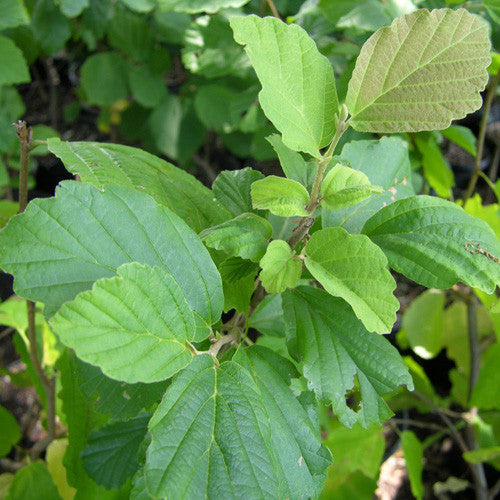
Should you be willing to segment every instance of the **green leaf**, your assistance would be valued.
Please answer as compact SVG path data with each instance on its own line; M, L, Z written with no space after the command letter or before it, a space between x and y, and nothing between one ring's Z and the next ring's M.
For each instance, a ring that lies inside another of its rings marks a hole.
M211 227L200 233L200 238L204 241L207 246L221 250L232 256L237 256L254 261L259 261L265 253L268 242L272 235L272 227L267 220L252 213L243 213L232 219L219 225Z
M471 463L476 464L484 462L493 461L500 459L500 446L493 446L471 450L463 453L463 457L467 462Z
M167 208L145 194L130 188L110 185L102 192L87 184L65 181L57 188L55 198L36 200L30 203L25 213L13 218L0 234L1 267L15 276L17 294L46 303L45 313L48 318L65 302L73 299L80 291L89 290L96 279L114 276L118 267L125 263L136 262L168 270L180 286L191 309L197 313L197 325L203 329L200 320L208 325L220 319L223 301L220 276L203 244L189 227Z
M9 85L30 82L30 77L29 70L21 50L15 45L13 41L6 37L0 35L0 66L2 70L0 73L0 86L5 85Z
M74 488L70 487L67 481L67 474L66 469L63 464L63 460L68 444L68 438L60 438L51 442L47 448L45 458L48 470L57 488L59 493L63 500L71 500L75 497L76 491Z
M423 448L421 443L412 431L403 431L401 434L401 442L411 487L411 492L417 500L422 500L424 493L424 486L422 481L423 461Z
M340 156L344 160L349 162L353 168L365 174L372 185L382 186L386 191L380 194L374 194L369 198L354 206L335 211L323 210L322 221L324 227L343 226L349 233L360 233L365 222L381 208L399 199L414 195L411 179L411 166L408 154L408 143L396 137L385 137L378 141L370 140L354 141L345 145Z
M500 344L498 343L488 349L487 353L484 355L484 359L477 382L473 390L470 404L477 407L482 410L496 409L500 410L500 402L498 398L498 394L500 390L500 372L498 368L500 361Z
M232 309L236 309L237 311L246 315L248 312L251 298L254 291L256 273L242 277L237 280L231 280L223 277L224 307L224 312L228 312Z
M38 500L42 499L61 500L59 493L45 465L41 461L33 462L17 471L10 485L4 500Z
M310 272L323 286L327 292L334 296L341 297L349 303L357 316L369 331L374 331L378 333L389 333L396 319L396 312L399 308L399 303L392 293L396 286L395 282L387 268L387 260L381 250L364 235L350 235L340 227L324 229L316 232L312 235L306 246L305 265Z
M81 454L83 466L91 478L104 487L117 489L124 485L127 479L133 475L139 467L138 456L139 447L146 436L148 422L151 415L141 415L130 420L113 422L91 432L88 438L87 443Z
M491 63L488 26L478 17L463 10L439 9L430 11L422 9L396 19L390 27L384 27L371 36L363 46L350 81L346 98L346 104L352 116L350 123L355 130L383 133L442 129L447 128L452 120L459 119L479 108L483 102L480 95L488 80L487 66Z
M121 0L121 2L128 6L131 10L142 13L150 12L152 10L156 7L156 0Z
M363 0L336 0L334 3L329 0L320 0L318 4L319 8L327 19L335 26L340 19L341 18L355 8L360 4L362 5L366 2Z
M469 215L454 203L434 197L424 196L417 196L400 200L382 209L366 222L363 232L384 251L392 268L413 280L428 287L447 289L459 281L488 293L492 293L496 285L500 283L500 264L493 259L500 258L500 244L489 226L483 221ZM480 250L487 251L491 256L476 252L478 243Z
M263 334L278 337L283 337L285 334L285 328L283 316L281 294L269 294L259 304L248 320L248 325Z
M250 0L158 0L160 8L164 10L173 10L177 12L185 12L191 14L193 14L201 12L214 13L222 9L240 7L248 2Z
M112 52L105 52L92 55L86 59L81 68L81 84L89 104L103 106L110 105L119 100L128 98L128 84L127 67L126 62L120 54Z
M229 171L222 171L217 177L212 185L212 189L219 203L227 209L234 217L247 212L252 212L251 187L252 183L256 181L265 178L263 174L248 167L239 170Z
M243 76L248 73L250 63L242 47L234 41L233 34L227 18L222 15L198 16L185 32L184 41L184 47L181 52L183 65L192 73L202 75L209 79L228 75Z
M377 0L364 0L359 4L354 6L354 8L340 18L337 24L339 28L345 28L372 32L382 27L390 24L393 18L390 14L386 6Z
M451 189L455 184L453 174L433 134L429 132L422 132L414 134L415 143L422 156L422 163L424 175L430 185L436 192L438 196L445 198L450 198L452 193Z
M109 41L113 47L126 54L133 60L139 62L145 62L151 59L152 54L155 50L155 34L146 20L144 16L138 15L126 10L117 9L108 26L108 35Z
M457 125L453 125L448 128L441 131L442 134L448 139L453 142L472 155L476 157L476 144L477 140L473 132L468 128L463 126Z
M138 415L143 410L148 410L159 402L169 382L162 382L150 384L139 383L133 384L128 384L106 377L98 367L85 363L76 357L74 363L73 378L84 396L90 402L89 406L97 412L112 417L118 415L122 421Z
M157 150L170 158L182 163L189 159L203 143L205 136L205 129L198 119L193 106L191 100L170 94L167 94L165 100L159 104L150 116L148 122L151 138Z
M192 354L185 342L195 340L204 340L195 336L194 318L181 289L171 274L160 269L132 263L118 267L116 277L99 279L90 290L81 293L72 302L66 302L49 322L53 330L64 344L72 348L80 359L99 366L108 377L130 383L141 382L151 383L167 379L190 362Z
M145 65L133 67L128 74L130 88L135 100L144 107L152 108L159 104L166 96L167 92L167 88L163 79L162 75L152 73L150 69Z
M322 290L316 288L301 286L293 290L288 290L283 293L283 307L288 347L291 354L302 361L304 376L308 379L310 388L314 390L320 400L333 405L333 409L344 426L351 427L358 421L365 429L374 423L381 425L383 421L393 415L380 396L395 390L401 384L406 384L409 389L413 389L412 380L404 363L398 352L384 337L368 332L344 300L332 297ZM361 396L360 408L351 409L346 401L356 384Z
M155 497L184 498L281 498L280 483L282 479L271 445L271 423L264 406L262 395L251 376L243 367L231 361L222 363L217 369L210 355L199 355L175 378L149 424L149 430L152 440L147 452L144 472L148 491Z
M289 387L291 377L297 377L296 369L292 363L267 348L256 346L246 349L239 349L233 359L237 363L247 369L251 374L262 396L263 403L269 418L271 433L271 442L285 479L280 498L314 498L319 495L324 485L326 470L332 461L331 453L322 444L317 422L319 418L317 404L313 395L309 393L309 407L303 407L293 394ZM308 412L313 412L314 418L313 422Z
M286 241L280 240L273 240L268 246L265 254L260 261L261 270L260 277L262 284L268 293L279 293L289 288L294 288L299 281L302 271L302 260L293 255L291 248Z
M402 324L411 347L416 354L425 359L429 359L434 357L438 354L442 347L443 337L443 314L445 302L445 296L441 291L435 290L427 290L411 302L403 317Z
M484 0L483 3L489 14L494 21L498 24L500 24L500 4L499 6L497 0Z
M35 37L43 50L48 55L54 54L62 49L71 36L71 25L69 21L61 12L55 4L53 0L38 0L36 3L32 12L31 27Z
M364 173L342 165L338 162L324 178L321 185L321 207L328 209L335 210L358 204L367 198L373 193L381 193L385 190L378 186L372 186L369 179Z
M117 184L136 188L153 196L184 220L197 232L205 228L231 218L231 214L213 200L213 193L193 176L165 161L157 157L139 149L121 145L86 142L62 142L57 139L50 139L48 143L50 151L60 158L71 173L78 174L83 182L87 182L101 189L108 184Z
M78 359L67 349L59 359L57 365L60 376L62 389L59 395L65 417L65 422L68 429L68 444L63 461L67 474L67 483L78 491L75 500L95 498L101 500L118 500L121 493L115 490L108 491L103 487L96 484L88 475L83 467L80 455L86 444L87 439L92 429L103 425L106 421L106 417L97 413L81 391L78 379L74 375L76 371Z
M59 0L58 2L61 11L66 17L71 18L79 16L82 12L84 10L89 6L89 0Z
M20 429L19 425L14 417L7 409L0 405L0 427L2 431L0 435L0 457L3 457L9 453L13 445L17 443L21 437Z
M293 180L272 175L260 180L256 181L252 184L251 189L252 204L255 209L268 209L272 213L276 215L285 217L296 216L306 216L310 214L305 208L309 201L309 194L304 186Z
M234 17L229 20L237 42L246 46L246 51L261 83L263 88L259 95L259 100L265 114L282 134L284 144L293 150L307 152L318 159L321 155L319 150L332 140L337 124L338 103L332 66L326 57L320 54L315 44L303 29L296 25L287 25L273 17L260 18L253 15L245 17Z
M3 0L0 6L0 32L6 28L12 28L29 23L29 15L22 1L16 0Z

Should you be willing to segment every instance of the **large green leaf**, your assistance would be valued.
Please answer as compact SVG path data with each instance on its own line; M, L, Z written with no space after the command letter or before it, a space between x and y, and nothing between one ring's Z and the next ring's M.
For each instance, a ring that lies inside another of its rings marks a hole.
M346 99L346 104L352 116L350 123L357 131L392 132L430 130L447 128L452 120L461 118L480 107L482 102L480 94L488 80L487 67L490 63L490 44L487 25L479 18L464 10L439 9L430 11L422 9L396 19L391 26L378 30L363 46L350 81Z
M212 188L218 202L231 212L234 217L246 212L252 212L251 189L252 183L265 177L262 173L247 167L242 169L233 171L223 171L218 175L213 184Z
M272 235L272 227L267 220L252 213L243 213L232 219L216 226L211 227L203 231L200 236L207 246L221 250L232 256L237 256L254 261L258 261L264 255L268 242Z
M74 349L79 358L101 368L107 376L130 383L141 382L151 383L167 379L190 362L192 355L186 343L194 339L196 331L193 315L179 286L170 274L158 268L152 268L131 262L118 268L116 277L99 279L90 290L82 292L72 302L66 302L50 321L51 327L65 345Z
M363 323L368 330L380 333L389 333L396 319L396 312L399 308L399 303L392 293L396 286L395 282L387 268L387 260L381 250L364 235L350 235L340 227L323 229L314 233L307 244L305 263L306 267L331 295L341 297L351 305L356 315Z
M158 2L160 7L164 10L173 10L177 12L184 12L192 14L203 12L214 13L221 9L239 7L247 3L250 0L159 0Z
M268 246L265 254L259 263L262 268L260 275L263 285L267 292L272 293L279 293L283 291L288 287L292 288L296 286L301 276L302 270L302 262L298 257L293 255L290 247L286 241L280 240L273 240Z
M6 28L12 28L21 25L29 23L29 16L27 11L23 3L18 0L3 0L0 6L0 31Z
M170 272L181 288L191 309L196 313L198 327L200 323L211 324L219 319L223 301L220 276L203 244L196 235L178 216L146 194L128 187L108 185L103 193L88 184L66 181L57 188L55 198L35 200L29 204L25 213L14 217L0 234L1 267L15 276L15 290L21 296L46 303L45 315L50 316L65 302L73 299L79 292L89 289L98 278L115 276L118 266L131 262L157 266Z
M54 500L62 500L49 472L43 462L33 462L19 470L16 474L6 493L5 500L36 500L44 498Z
M246 51L261 83L263 88L259 95L260 104L266 115L282 134L284 143L293 150L306 152L315 157L320 158L320 149L330 142L334 134L337 123L338 103L332 66L326 57L320 54L316 46L303 29L296 25L287 25L273 17L260 18L253 15L245 17L233 17L230 21L237 42L246 45Z
M304 186L296 181L282 177L270 175L263 179L254 182L251 187L252 204L255 209L268 209L272 213L276 215L285 217L296 216L305 216L309 215L305 208L309 201L309 194Z
M48 55L54 54L63 48L66 42L71 36L71 23L63 14L53 0L38 0L34 5L30 26L34 36L36 38L44 52Z
M138 468L138 453L140 444L145 439L150 414L139 416L127 421L119 421L111 423L91 432L86 445L81 454L83 466L91 478L107 488L120 488L128 478L132 476Z
M288 347L292 355L302 361L304 376L309 380L309 385L322 401L333 405L333 409L343 424L349 427L358 421L365 429L375 422L378 426L392 414L380 396L395 390L400 384L406 384L409 389L413 389L412 380L404 363L398 352L384 337L367 331L346 302L340 299L332 297L322 290L315 288L301 286L293 290L289 290L283 293L283 307ZM351 408L346 402L352 389L360 390L361 402L358 408Z
M30 82L30 76L28 68L22 52L14 43L12 40L4 36L0 36L0 67L3 69L0 73L0 86L5 85L9 85Z
M363 232L384 251L392 268L412 279L430 288L450 288L459 280L471 286L492 294L496 285L500 283L500 265L497 260L500 256L500 244L492 230L487 223L466 213L462 208L451 202L436 197L418 196L400 200L382 209L366 222Z
M289 387L291 377L299 376L292 363L269 349L257 345L247 349L239 349L233 359L248 370L251 374L262 396L263 403L270 420L271 436L271 443L286 481L283 488L281 498L316 498L320 493L324 484L327 467L331 464L332 458L328 449L322 445L318 424L319 420L317 402L313 394L304 393L304 407L296 398Z
M328 210L323 210L322 221L324 227L335 226L341 226L351 233L359 233L367 219L373 215L381 208L395 201L415 194L411 181L411 166L408 153L408 143L397 137L385 137L378 141L372 140L354 141L345 145L340 156L344 160L348 161L354 169L358 170L366 175L372 184L383 187L386 191L380 194L375 194L357 205L334 211Z
M250 374L238 364L231 361L222 363L218 369L209 355L199 355L176 377L150 422L149 431L152 440L147 452L144 472L148 490L154 497L183 498L284 498L280 486L282 475L271 446L271 424L260 392Z
M108 184L116 184L128 186L143 190L155 197L182 218L197 232L205 228L228 219L232 216L213 200L213 193L193 176L165 161L151 154L136 148L121 145L86 142L62 142L58 139L48 139L49 150L61 159L66 167L71 173L78 174L83 182L87 182L101 188Z

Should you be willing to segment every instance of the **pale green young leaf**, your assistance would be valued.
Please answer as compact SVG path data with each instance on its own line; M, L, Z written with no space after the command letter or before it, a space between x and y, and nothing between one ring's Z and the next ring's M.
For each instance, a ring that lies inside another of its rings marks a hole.
M411 347L416 354L425 359L429 359L435 357L442 348L443 340L443 314L445 302L445 296L440 290L427 290L411 302L402 319L402 326L406 333L407 338Z
M491 446L487 447L483 447L465 452L463 453L463 457L467 462L475 464L483 462L495 461L499 464L500 454L500 446Z
M313 41L302 28L296 25L287 25L273 17L260 18L252 15L245 17L234 17L230 19L236 41L244 46L263 88L259 95L260 103L265 114L282 134L283 142L292 150L305 152L315 157L320 158L320 149L328 144L333 137L337 123L338 103L332 66L326 57L321 54Z
M367 176L362 172L337 163L325 177L321 185L321 206L326 209L335 210L355 205L366 199L373 193L381 193L385 190L379 186L373 186Z
M127 479L133 475L139 467L138 456L139 447L146 436L148 422L151 414L143 414L130 420L113 422L91 432L88 438L87 443L81 454L83 466L91 478L97 483L109 489L113 488L118 489L124 485Z
M23 2L16 0L3 0L0 6L0 32L6 28L12 28L29 23L29 16Z
M136 148L122 145L86 142L62 142L58 139L50 139L48 142L49 150L63 161L65 166L71 173L78 174L83 182L87 182L101 189L107 184L115 184L133 187L151 195L186 221L188 225L197 231L231 218L231 214L213 200L213 193L193 176L158 157Z
M423 463L423 446L413 432L406 430L401 435L401 442L411 487L411 491L416 500L422 500L424 493L424 487L422 479Z
M268 246L265 254L260 261L261 270L260 277L262 284L268 293L279 293L289 288L294 288L297 284L300 278L302 271L302 260L292 254L292 250L286 241L280 240L273 240Z
M334 211L323 209L322 214L323 227L343 226L349 233L360 233L365 222L381 208L399 199L414 195L411 179L411 166L408 153L408 143L397 137L384 137L379 141L372 140L354 141L345 145L340 156L343 160L347 160L353 168L365 174L368 178L372 185L382 186L386 191L379 194L374 194L369 198L354 206Z
M479 108L482 102L480 93L488 81L487 67L491 61L489 36L487 24L478 17L464 10L439 9L431 11L421 9L396 19L390 27L381 28L365 42L357 61L347 92L346 103L352 117L350 123L357 130L383 133L442 129L447 128L452 120L459 119Z
M218 225L206 229L200 233L200 238L204 241L207 246L223 251L232 256L237 256L254 261L259 261L265 253L268 242L272 235L272 227L267 220L252 213L242 213L235 218Z
M295 216L305 216L309 215L305 208L309 201L309 194L304 186L298 182L290 179L271 175L261 180L255 181L251 187L252 206L256 209L267 209L275 215L286 217Z
M0 86L30 82L30 76L27 64L25 60L22 52L14 43L11 39L0 35L0 66L2 70L0 73Z
M64 344L73 349L79 358L101 368L105 374L112 378L130 383L141 382L150 383L167 379L190 362L192 354L187 345L187 341L204 339L196 337L194 318L183 293L171 274L160 269L132 263L118 267L116 277L97 280L91 290L82 292L72 302L66 302L50 321L50 326Z
M272 446L271 423L265 408L262 395L248 371L232 361L222 363L219 368L215 367L213 359L208 354L195 357L189 366L177 375L152 418L149 425L151 443L147 451L144 473L148 491L155 497L167 497L172 499L193 498L282 498L280 483L284 480L282 471L278 467Z
M422 156L422 165L425 178L436 192L438 196L445 198L450 198L452 193L451 189L455 186L453 174L433 134L429 132L420 132L413 135L415 144Z
M219 319L222 309L223 300L220 275L200 239L178 216L146 194L129 187L108 185L103 193L88 184L66 181L57 188L55 198L34 200L23 214L14 217L0 234L1 267L15 276L15 290L21 296L46 303L45 313L48 318L65 302L72 299L82 291L90 289L93 283L100 278L114 276L118 267L123 264L133 262L159 267L171 273L181 288L191 309L195 312L197 326L202 330Z
M396 286L395 282L387 268L387 260L382 251L364 235L351 235L341 228L325 228L314 233L307 244L305 263L306 267L331 295L342 298L350 304L356 315L363 323L368 330L380 333L389 333L396 319L396 312L399 308L399 303L392 293Z
M343 425L350 427L358 421L365 429L374 423L380 425L393 414L380 396L397 389L399 384L406 384L409 389L413 389L412 381L404 362L396 349L382 336L368 332L349 306L344 300L332 297L324 291L316 288L300 286L295 289L283 293L283 307L288 347L291 354L303 363L303 374L308 379L310 388L317 394L318 398L328 404L332 404L333 409ZM350 408L346 401L351 390L360 390L361 402L359 408Z
M265 178L263 174L248 167L239 170L229 171L222 171L217 177L212 185L212 189L219 203L231 213L234 217L247 212L252 212L251 187L252 183L256 181Z
M47 448L45 458L48 470L57 488L59 493L63 500L72 500L75 498L76 490L70 486L67 481L67 473L63 463L64 456L68 445L68 439L65 437L52 441Z
M306 408L295 397L289 386L291 377L298 377L295 365L266 347L253 346L247 350L239 348L233 360L248 370L260 391L265 409L269 417L271 432L271 443L275 451L277 460L285 477L281 498L315 498L320 494L324 484L327 467L333 462L330 452L322 443L316 422L319 418L317 402L312 394L308 392L310 403ZM312 422L309 411L315 416Z
M172 10L176 12L185 12L191 14L205 12L213 14L221 9L240 7L248 2L250 0L158 0L158 3L161 9L168 11Z
M453 203L439 198L421 195L397 201L381 210L368 220L363 228L363 232L384 251L392 268L413 280L430 288L450 289L458 280L491 294L500 281L500 244L492 230L486 222L469 215L460 207Z

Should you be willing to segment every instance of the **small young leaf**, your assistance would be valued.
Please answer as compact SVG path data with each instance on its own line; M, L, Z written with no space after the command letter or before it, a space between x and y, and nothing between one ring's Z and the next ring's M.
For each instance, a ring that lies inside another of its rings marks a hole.
M47 464L47 468L63 500L73 500L77 491L67 483L67 471L63 464L63 460L68 446L68 438L60 438L51 442L47 448L45 460Z
M255 209L268 209L272 213L276 215L285 217L296 216L305 216L309 215L305 208L309 201L309 194L304 186L293 180L281 177L271 175L261 180L254 182L251 187L252 204Z
M29 70L21 50L16 46L12 40L4 36L0 36L0 65L2 70L0 74L0 86L29 82L30 78Z
M424 492L424 486L422 481L423 461L423 448L421 443L412 431L404 431L401 435L401 442L411 487L411 492L417 500L422 500Z
M252 183L256 181L265 178L263 174L248 167L239 170L231 171L222 171L217 177L212 185L212 189L219 203L227 209L235 217L243 213L252 212L251 187Z
M321 195L322 193L321 206L324 208L334 210L354 205L366 199L373 193L381 193L385 190L378 186L372 186L369 179L364 173L342 165L337 163L330 171L323 180L321 187Z
M268 242L272 235L272 227L267 220L252 213L243 213L232 219L219 225L211 227L200 233L200 238L204 241L207 246L221 250L232 256L237 256L254 261L259 261L265 253Z
M260 265L262 269L260 276L263 285L267 292L272 293L279 293L289 288L294 288L297 284L300 278L302 271L302 261L297 257L292 255L292 251L288 243L282 240L273 240L268 246L265 254L260 261Z
M349 233L360 233L365 222L381 208L399 199L414 195L411 179L411 166L408 151L408 143L397 137L384 137L379 141L372 140L354 141L345 145L340 156L344 160L348 161L355 169L365 174L373 185L382 186L386 191L380 194L374 194L369 198L354 206L334 211L323 210L322 221L324 227L343 226Z
M149 424L149 431L152 440L147 452L144 473L148 490L154 497L185 498L285 498L280 493L280 482L284 479L281 471L278 467L272 447L270 421L264 406L263 397L251 376L243 367L232 361L222 363L217 370L210 355L199 355L175 378Z
M167 379L190 362L192 355L185 342L204 338L195 338L194 318L181 289L172 276L159 268L152 268L131 262L118 268L116 277L98 280L90 291L81 292L73 301L65 303L49 323L53 330L64 344L74 349L78 357L101 368L107 376L130 383L141 382L151 383Z
M289 388L290 378L298 375L293 364L269 349L257 345L247 349L239 348L233 360L248 370L262 395L263 403L269 418L271 430L271 442L286 480L280 498L315 498L320 494L324 484L327 467L331 464L332 458L328 449L322 444L318 426L314 420L318 420L318 409L316 400L311 393L307 393L312 404L305 408L297 399ZM315 416L312 422L309 412Z
M246 45L245 49L263 87L259 95L259 100L265 114L282 134L284 143L293 150L306 152L315 157L320 158L320 149L328 144L333 137L337 123L338 103L332 66L326 57L321 54L313 41L302 28L296 25L287 25L273 17L260 18L253 15L244 17L233 17L229 20L237 42Z
M396 286L395 282L387 268L387 260L381 250L364 235L351 235L341 228L326 228L314 233L307 244L305 264L307 268L332 296L341 297L349 303L357 316L369 331L374 331L378 333L389 333L396 319L396 312L399 308L399 303L392 293Z
M463 9L441 9L430 11L422 9L396 19L391 26L382 28L369 38L363 46L350 82L346 98L346 104L352 116L350 123L357 130L383 133L442 129L447 128L452 120L459 119L479 108L482 102L480 94L488 80L487 68L491 60L487 23Z
M500 344L498 343L489 348L484 357L484 361L476 384L473 390L470 404L477 407L482 410L496 409L500 410L500 402L498 395L500 388Z
M446 129L442 130L441 132L445 137L459 146L472 155L476 157L476 144L477 140L473 132L468 128L463 126L457 125L452 125Z
M139 447L146 436L148 422L151 416L147 414L139 416L127 421L119 421L111 423L91 432L88 438L87 443L81 454L83 466L91 478L104 487L118 489L125 484L126 480L134 474L139 467L138 456Z
M0 6L0 32L6 28L13 28L20 25L29 24L29 16L27 11L23 3L16 0L3 0Z
M421 195L400 200L382 209L367 221L362 231L384 251L392 268L413 280L430 288L450 289L458 280L491 294L496 285L500 283L500 244L487 223L466 213L462 208L451 202L435 197Z
M383 337L367 331L344 300L332 297L322 290L311 287L300 286L295 289L283 292L283 307L288 347L291 354L303 363L303 372L309 383L309 387L314 390L320 400L333 405L333 409L344 426L351 427L358 421L365 429L374 423L381 425L392 413L380 396L395 390L400 384L406 384L409 389L413 389L412 380L404 363L397 350ZM353 409L349 407L346 401L355 384L356 379L361 396L360 408Z

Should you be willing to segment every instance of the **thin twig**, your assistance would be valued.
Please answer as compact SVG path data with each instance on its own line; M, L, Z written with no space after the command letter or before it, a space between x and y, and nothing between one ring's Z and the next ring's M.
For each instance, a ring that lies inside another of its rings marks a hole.
M267 4L271 11L274 17L281 19L279 14L274 4L273 0L266 0Z
M491 489L489 493L489 500L495 500L500 493L500 478Z
M489 84L483 107L483 114L481 118L479 133L478 138L476 156L474 162L474 169L463 200L464 206L466 202L473 194L479 176L481 159L482 159L486 132L486 128L489 112L496 89L500 81L500 71L492 78Z
M205 158L203 158L197 154L195 154L192 158L195 163L200 167L201 167L208 179L210 184L214 181L217 176L217 174L213 167L210 164Z
M467 401L469 402L471 398L472 392L478 380L480 368L480 347L477 320L477 300L473 294L471 300L467 302L467 317L468 329L470 365L468 390Z
M431 423L421 422L416 420L410 419L400 418L396 418L392 417L389 422L392 422L396 424L406 425L414 427L433 430L439 432L443 432L449 434L451 434L447 427L444 427L437 424Z

